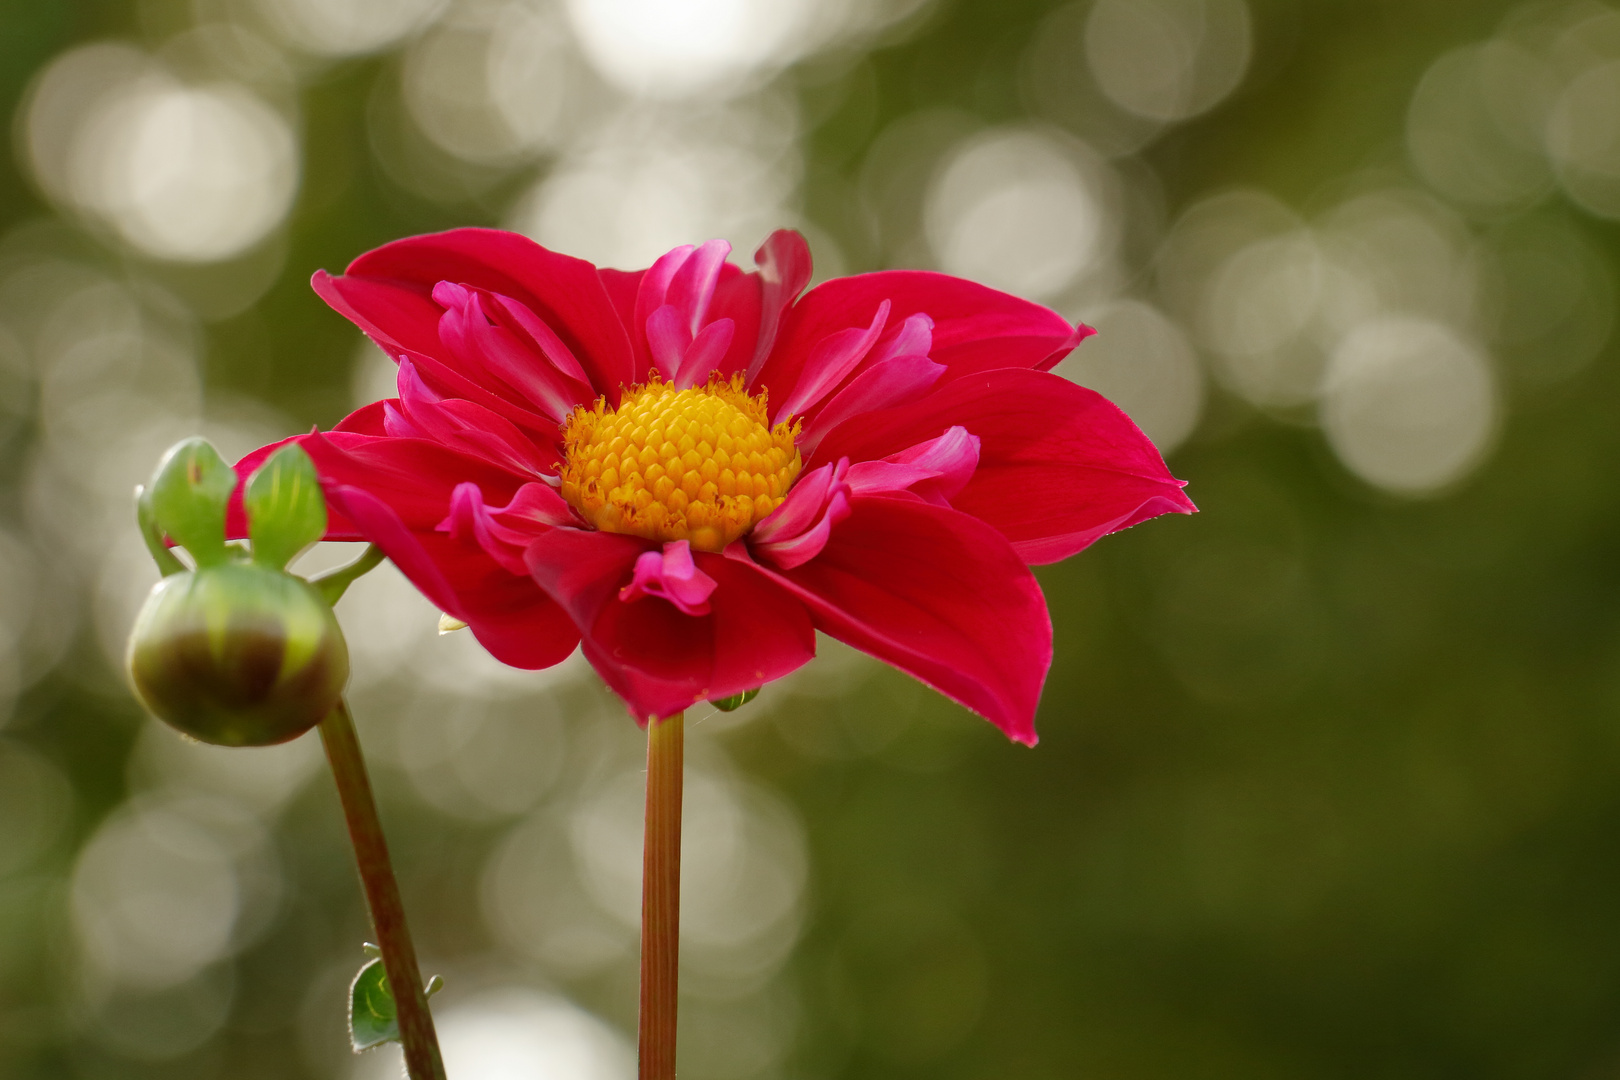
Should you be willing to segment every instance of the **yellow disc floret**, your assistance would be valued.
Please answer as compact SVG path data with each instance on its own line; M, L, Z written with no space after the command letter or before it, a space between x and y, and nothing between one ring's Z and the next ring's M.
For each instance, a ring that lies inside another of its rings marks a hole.
M608 407L604 399L576 408L562 429L566 458L561 467L561 495L597 529L662 541L687 540L694 549L716 552L740 537L781 503L803 465L794 443L797 424L769 425L765 394L751 397L743 389L740 374L727 381L712 378L707 386L678 390L654 376L647 384L627 388L617 409Z

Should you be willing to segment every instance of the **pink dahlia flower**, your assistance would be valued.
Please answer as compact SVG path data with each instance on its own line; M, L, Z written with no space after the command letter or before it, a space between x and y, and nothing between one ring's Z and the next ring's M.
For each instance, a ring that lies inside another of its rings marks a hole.
M674 249L643 272L600 269L509 232L465 229L397 241L359 257L342 277L316 273L313 288L398 362L398 397L361 408L328 432L297 437L319 468L332 510L329 540L372 540L440 610L465 623L496 658L523 669L559 663L577 646L641 721L749 690L794 671L814 656L816 628L909 673L990 720L1016 741L1035 742L1034 715L1052 655L1050 616L1029 565L1059 561L1105 535L1162 513L1194 510L1149 439L1104 397L1047 372L1092 331L1032 303L937 272L887 271L831 280L800 296L811 276L810 252L797 232L777 231L756 252L754 273L730 264L723 240ZM246 476L267 447L238 468Z

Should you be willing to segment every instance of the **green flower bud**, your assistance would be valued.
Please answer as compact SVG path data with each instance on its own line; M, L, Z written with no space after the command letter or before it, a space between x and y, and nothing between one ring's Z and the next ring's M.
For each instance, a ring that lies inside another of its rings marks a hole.
M137 694L150 711L177 729L204 742L230 746L270 745L292 739L321 721L337 703L350 671L347 647L332 610L308 582L256 563L227 562L164 578L153 589L135 622L126 659Z

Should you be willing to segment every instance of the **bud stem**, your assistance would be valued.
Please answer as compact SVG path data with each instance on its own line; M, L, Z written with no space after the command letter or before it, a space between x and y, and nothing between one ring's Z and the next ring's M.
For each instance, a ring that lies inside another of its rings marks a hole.
M341 801L388 982L393 997L409 1080L445 1080L445 1072L405 915L355 728L346 701L341 701L318 726Z
M683 750L683 713L649 723L645 817L639 1037L639 1080L671 1080L675 1077Z

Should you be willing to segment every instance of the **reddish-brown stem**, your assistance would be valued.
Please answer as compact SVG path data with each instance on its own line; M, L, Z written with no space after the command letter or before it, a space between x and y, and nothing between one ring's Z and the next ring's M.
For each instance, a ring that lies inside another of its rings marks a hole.
M445 1080L445 1072L414 949L358 739L346 702L342 700L319 725L322 740L336 783L389 986L394 997L406 1067L410 1080Z
M644 851L639 1036L639 1080L671 1080L675 1077L683 750L683 713L648 725L648 743Z

